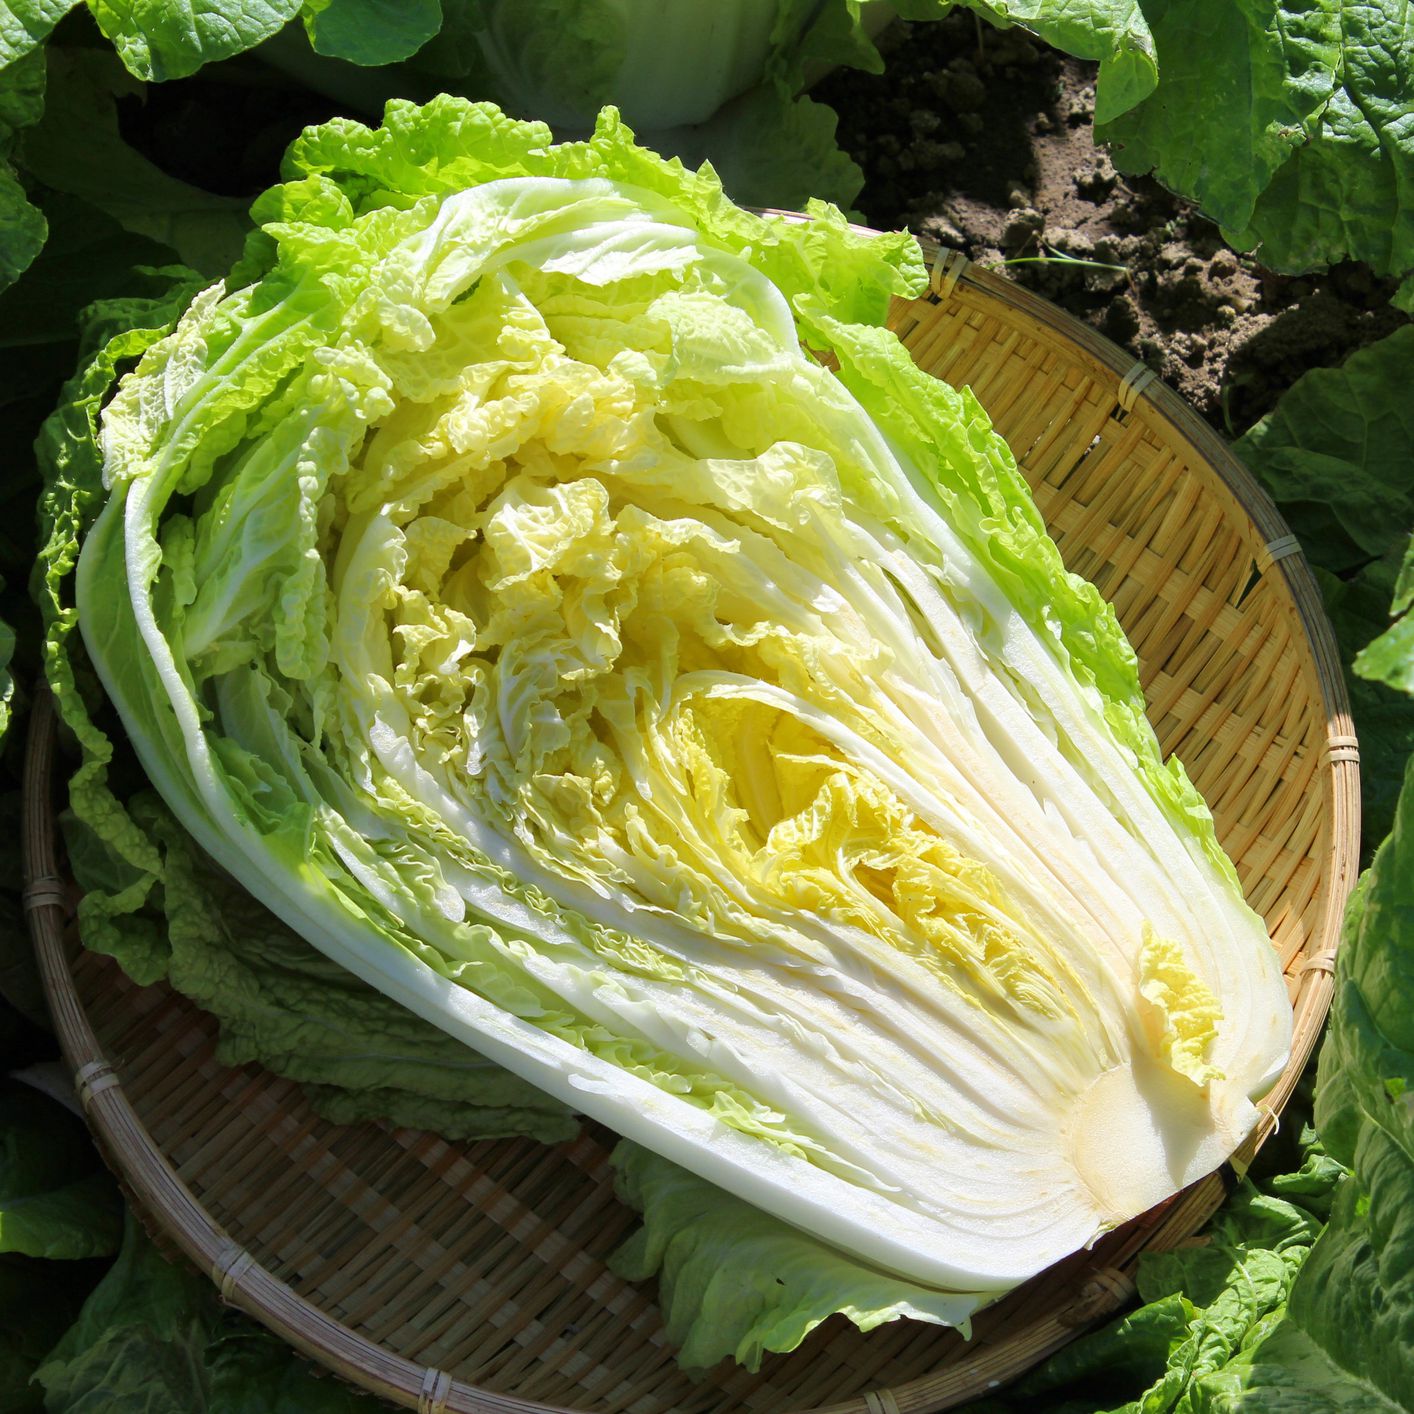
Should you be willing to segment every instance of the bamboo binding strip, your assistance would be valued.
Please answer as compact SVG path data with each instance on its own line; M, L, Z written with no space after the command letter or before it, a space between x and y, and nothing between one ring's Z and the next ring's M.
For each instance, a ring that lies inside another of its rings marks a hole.
M342 1377L423 1414L920 1414L949 1408L1011 1379L1132 1298L1138 1253L1171 1248L1202 1226L1274 1124L1313 1045L1330 1000L1340 915L1358 864L1358 758L1338 659L1313 578L1276 510L1216 435L1143 366L1051 305L954 254L926 247L931 287L920 300L897 303L893 323L923 369L972 389L1010 445L1071 568L1098 583L1136 647L1151 718L1166 752L1177 752L1209 804L1253 906L1264 916L1291 988L1296 1036L1291 1062L1267 1102L1262 1125L1229 1165L1026 1285L974 1321L974 1340L902 1321L864 1336L836 1317L792 1356L768 1358L755 1376L727 1363L697 1382L678 1371L650 1290L619 1281L605 1262L636 1222L613 1198L606 1133L591 1127L570 1144L548 1147L521 1140L454 1143L416 1131L325 1123L296 1086L257 1068L219 1065L214 1022L166 986L137 988L108 960L78 947L54 824L54 717L42 691L33 716L25 788L26 906L59 1036L98 1141L144 1214L236 1304Z

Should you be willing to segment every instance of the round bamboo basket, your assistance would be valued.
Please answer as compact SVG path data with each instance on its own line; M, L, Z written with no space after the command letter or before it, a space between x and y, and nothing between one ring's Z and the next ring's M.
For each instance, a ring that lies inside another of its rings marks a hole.
M54 829L54 723L41 694L34 717L26 779L27 906L56 1024L90 1123L107 1157L150 1224L213 1279L223 1296L341 1377L424 1414L729 1414L733 1411L910 1414L947 1409L1009 1380L1127 1302L1139 1252L1172 1248L1201 1227L1272 1127L1312 1048L1329 1003L1340 916L1358 866L1358 764L1341 671L1314 580L1275 508L1206 425L1141 365L1052 306L954 254L930 249L931 291L894 309L893 324L923 368L956 384L970 384L1015 453L1070 567L1094 581L1111 601L1138 654L1151 718L1165 751L1178 754L1212 807L1219 833L1282 960L1295 1012L1295 1048L1257 1132L1228 1166L1022 1287L976 1320L973 1339L903 1320L864 1336L836 1316L791 1356L768 1357L757 1375L725 1363L699 1380L683 1375L664 1336L652 1289L621 1282L604 1262L636 1222L614 1199L607 1159L613 1137L591 1127L566 1146L507 1141L454 1144L427 1133L369 1125L338 1127L318 1118L295 1085L253 1066L233 1071L214 1061L215 1022L167 987L136 987L108 960L80 948Z

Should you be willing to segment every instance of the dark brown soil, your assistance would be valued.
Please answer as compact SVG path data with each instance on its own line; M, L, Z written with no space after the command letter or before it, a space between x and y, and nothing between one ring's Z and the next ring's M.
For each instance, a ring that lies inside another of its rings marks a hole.
M1233 253L1212 221L1150 179L1122 177L1093 139L1094 65L1063 57L1018 30L997 31L960 8L942 22L894 25L881 39L887 71L879 76L838 72L814 90L839 113L839 138L867 175L858 206L870 224L921 231L1041 293L1142 358L1218 428L1233 436L1248 428L1307 369L1337 362L1407 320L1387 303L1395 287L1354 262L1315 276L1283 277L1264 270L1255 258Z

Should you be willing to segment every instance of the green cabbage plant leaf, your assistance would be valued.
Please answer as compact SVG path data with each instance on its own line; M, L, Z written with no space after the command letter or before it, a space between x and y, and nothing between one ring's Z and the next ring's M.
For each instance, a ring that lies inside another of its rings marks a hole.
M391 1406L313 1368L275 1336L221 1302L205 1274L164 1257L145 1236L137 1219L128 1213L118 1257L84 1302L72 1324L42 1357L33 1373L32 1402L5 1408L44 1409L48 1414L125 1413L143 1414L341 1414L386 1414ZM0 1296L4 1295L3 1272L0 1268Z
M1097 137L1113 145L1117 165L1126 172L1152 172L1169 187L1197 201L1239 249L1252 249L1274 271L1303 271L1350 258L1367 261L1378 273L1402 274L1414 267L1414 207L1407 194L1414 177L1414 135L1408 117L1414 106L1414 30L1402 0L1321 0L1314 3L1230 4L1223 0L1144 0L1159 58L1160 80L1154 93L1134 109L1109 121L1097 111Z
M440 0L305 0L301 15L311 44L315 52L362 65L381 65L399 62L420 50L442 27L443 15Z
M1320 1055L1315 1119L1329 1152L1353 1170L1355 1181L1340 1195L1332 1220L1292 1294L1290 1318L1335 1370L1393 1408L1414 1405L1414 1373L1406 1357L1414 1331L1414 1271L1406 1258L1414 1237L1414 1018L1409 1003L1414 994L1414 761L1408 762L1392 832L1379 849L1348 910L1327 1042Z
M11 665L15 644L14 629L7 623L0 619L0 740L9 728L14 687ZM4 581L0 581L1 588Z
M273 35L302 10L302 0L197 0L175 5L172 0L86 0L95 20L131 74L140 79L157 82L188 76L207 64L238 55Z
M1337 1190L1328 1226L1312 1247L1283 1308L1256 1332L1236 1358L1198 1384L1190 1407L1198 1414L1395 1414L1414 1406L1414 1372L1407 1357L1414 1337L1414 1273L1408 1259L1414 1237L1414 1034L1410 1002L1414 995L1414 761L1407 763L1393 827L1352 899L1347 913L1328 1034L1319 1057L1315 1119L1329 1153L1353 1171Z
M951 1322L1218 1164L1242 1138L1286 1056L1291 1018L1276 958L1181 767L1160 759L1127 643L1094 589L1066 573L1011 458L974 400L921 375L882 324L890 296L922 285L913 242L858 234L825 207L808 222L753 217L726 202L716 181L640 150L610 110L589 142L552 146L545 127L445 99L421 109L395 103L377 133L347 122L309 131L290 152L286 183L256 203L263 231L229 281L198 294L172 333L152 343L102 415L106 503L84 541L77 571L78 628L148 775L180 822L223 868L329 958L496 1063L700 1177L872 1267L941 1292L931 1316ZM131 865L154 872L151 835L133 831Z
M116 1187L94 1153L81 1120L38 1091L7 1078L0 1085L0 1255L72 1260L112 1255L117 1251L122 1221L122 1203Z
M32 204L11 162L21 132L36 122L44 110L45 69L42 55L31 51L22 58L0 69L0 292L26 270L42 249L48 231L42 211Z
M77 4L80 0L4 0L0 5L0 69L4 69L42 44L58 22Z
M1345 659L1356 729L1367 761L1380 764L1362 780L1362 810L1366 839L1371 850L1390 830L1400 785L1398 766L1414 748L1414 670L1414 486L1409 473L1410 448L1414 445L1414 414L1407 395L1409 370L1414 364L1414 328L1405 327L1349 356L1339 367L1312 370L1299 379L1273 410L1240 439L1235 447L1276 500L1316 568Z

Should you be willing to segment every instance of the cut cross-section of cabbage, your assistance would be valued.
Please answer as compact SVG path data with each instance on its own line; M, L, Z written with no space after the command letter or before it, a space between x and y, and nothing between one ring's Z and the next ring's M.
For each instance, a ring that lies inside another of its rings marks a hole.
M86 644L153 780L202 846L313 943L398 1001L589 1115L878 1268L957 1294L955 1319L1212 1169L1243 1139L1287 1054L1291 1017L1276 957L1180 767L1164 765L1143 713L1132 653L1096 592L1065 573L1008 454L974 401L921 375L891 335L856 320L860 287L897 281L898 252L825 217L812 229L750 218L640 153L607 121L592 144L527 150L464 189L440 189L432 157L372 180L328 164L269 203L270 268L245 289L209 291L126 381L105 414L109 501L83 548L77 597Z

